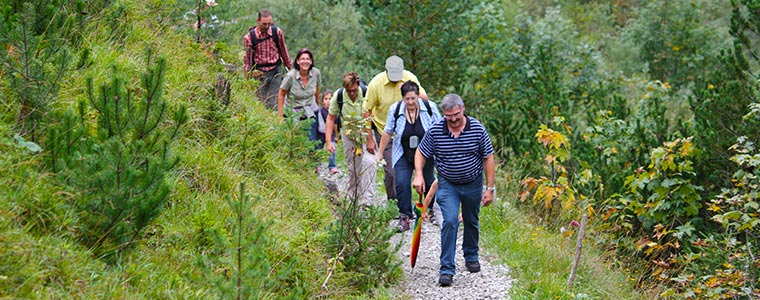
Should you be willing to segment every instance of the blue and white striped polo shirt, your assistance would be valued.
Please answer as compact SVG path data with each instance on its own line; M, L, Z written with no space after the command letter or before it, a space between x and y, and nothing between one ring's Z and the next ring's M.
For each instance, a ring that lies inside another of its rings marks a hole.
M489 136L484 126L474 118L467 116L467 123L458 138L454 138L447 127L445 119L441 119L428 130L418 148L421 153L428 159L435 156L435 165L439 175L447 181L456 184L463 184L472 182L481 174L484 168L484 159L495 152Z

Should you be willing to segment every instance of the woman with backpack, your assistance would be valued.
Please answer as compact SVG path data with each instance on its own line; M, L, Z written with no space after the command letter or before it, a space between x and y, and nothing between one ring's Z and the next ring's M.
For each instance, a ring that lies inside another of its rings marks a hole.
M381 160L383 151L390 141L393 134L392 157L392 166L395 173L395 190L398 201L399 217L398 230L401 232L409 229L412 216L412 190L411 185L414 168L414 157L419 142L430 127L442 118L434 103L420 98L420 89L418 84L413 81L406 81L401 87L402 100L392 105L389 110L387 120L376 155L376 160ZM434 180L432 160L428 160L423 169L427 191Z

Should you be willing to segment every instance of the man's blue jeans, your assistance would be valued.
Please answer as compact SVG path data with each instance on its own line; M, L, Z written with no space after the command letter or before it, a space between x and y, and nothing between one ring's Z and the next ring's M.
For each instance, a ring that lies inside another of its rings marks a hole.
M394 167L396 185L395 183L396 196L398 197L397 205L399 210L399 214L404 214L410 217L413 217L412 208L412 193L411 182L414 171L414 165L408 162L407 158L401 157L396 163ZM432 159L427 159L423 169L423 175L425 182L425 190L428 191L434 180L434 164Z
M440 206L443 218L443 223L441 227L441 251L440 260L441 264L439 273L455 275L455 262L457 231L459 226L458 217L460 204L461 204L464 227L462 251L466 262L478 261L479 220L479 216L482 194L483 174L469 183L459 185L451 183L439 176L438 181L438 188L436 196L436 200Z

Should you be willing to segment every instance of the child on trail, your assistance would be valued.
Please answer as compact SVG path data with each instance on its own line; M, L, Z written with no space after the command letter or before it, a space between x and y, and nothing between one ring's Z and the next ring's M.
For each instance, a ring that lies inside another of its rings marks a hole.
M318 142L316 149L323 149L326 142L326 130L333 130L332 140L333 144L337 135L337 129L335 125L330 129L326 129L326 122L331 101L334 93L330 90L325 90L321 96L321 105L318 110L315 111L316 121L312 123L312 134ZM328 159L328 166L330 174L334 174L338 172L336 165L336 157L335 153L331 153ZM317 166L317 173L321 173L321 167Z

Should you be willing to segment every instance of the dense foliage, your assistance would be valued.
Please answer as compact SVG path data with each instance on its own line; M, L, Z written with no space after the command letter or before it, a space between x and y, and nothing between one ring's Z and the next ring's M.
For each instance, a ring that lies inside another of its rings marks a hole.
M523 178L505 179L500 185L522 182L525 188L510 203L536 216L541 225L556 231L587 213L594 242L617 256L616 264L629 269L637 287L664 286L659 297L758 299L760 217L757 176L760 109L758 90L760 19L757 0L603 1L586 0L538 1L275 1L253 0L211 1L7 1L0 5L0 91L6 100L0 102L0 297L39 298L91 298L346 297L393 284L399 276L384 222L391 216L386 210L360 210L350 196L331 201L310 170L319 159L303 134L305 126L292 120L278 121L251 97L257 83L243 79L241 38L255 22L257 10L266 7L273 11L276 25L283 29L290 52L308 46L325 77L323 88L336 89L344 72L354 70L367 80L382 69L385 56L399 54L435 100L449 91L463 95L468 113L486 124L501 158ZM170 285L169 289L147 284L159 278Z

